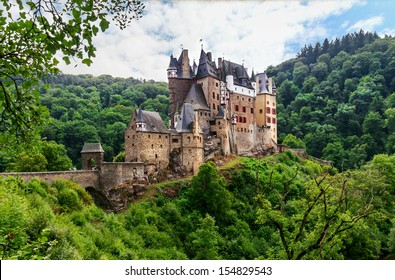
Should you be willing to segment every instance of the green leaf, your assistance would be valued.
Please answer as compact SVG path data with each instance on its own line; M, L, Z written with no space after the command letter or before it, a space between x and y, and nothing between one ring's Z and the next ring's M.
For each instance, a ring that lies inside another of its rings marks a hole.
M72 14L74 18L74 19L79 20L81 15L81 11L75 8L72 10Z
M83 58L82 63L88 65L89 67L92 63L92 60L87 58L85 59L84 60Z
M70 60L68 56L64 56L62 59L64 60L67 65L71 64L70 63Z
M107 20L103 18L100 22L100 27L102 32L103 32L109 28L109 21L107 21Z

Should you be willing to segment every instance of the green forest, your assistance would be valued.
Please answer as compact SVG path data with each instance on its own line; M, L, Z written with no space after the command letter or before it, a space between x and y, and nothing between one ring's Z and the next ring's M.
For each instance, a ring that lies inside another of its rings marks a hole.
M394 217L395 173L395 156L377 155L370 162L359 169L340 173L328 166L322 166L310 160L301 160L289 151L261 159L237 158L218 169L213 162L204 163L196 176L188 180L169 182L152 186L144 199L132 204L122 213L107 213L94 204L88 193L81 187L70 181L59 181L49 184L35 180L25 183L14 177L0 179L0 191L2 202L0 206L0 226L1 240L0 255L2 259L317 259L386 259L395 257L395 221ZM170 190L178 190L177 197L169 196Z
M89 194L80 186L70 181L57 181L51 184L36 180L24 182L15 177L0 178L0 259L395 259L395 39L391 37L382 38L373 33L360 31L341 38L304 47L295 58L267 68L267 75L273 77L277 88L279 142L294 148L304 148L311 157L303 160L289 151L260 159L237 157L221 168L210 162L203 164L196 176L152 185L144 198L133 203L123 213L108 213L96 205ZM101 142L105 151L105 161L122 161L124 146L124 133L133 111L138 107L158 112L167 123L169 114L169 91L166 83L132 78L116 78L109 76L46 74L40 78L34 95L21 98L20 104L8 105L7 94L14 96L10 89L0 101L3 117L0 128L0 171L40 171L69 170L81 167L80 152L85 142ZM31 108L32 114L15 117L21 108ZM313 157L331 161L334 165L321 165ZM31 86L11 81L7 86Z
M277 86L279 143L283 142L296 148L306 148L309 154L316 157L331 160L339 170L346 170L360 167L371 159L376 154L384 153L391 154L395 153L395 40L391 37L381 38L373 33L361 31L357 33L348 34L341 38L332 41L326 40L313 46L305 46L295 59L288 60L277 66L267 68L268 76L273 76Z

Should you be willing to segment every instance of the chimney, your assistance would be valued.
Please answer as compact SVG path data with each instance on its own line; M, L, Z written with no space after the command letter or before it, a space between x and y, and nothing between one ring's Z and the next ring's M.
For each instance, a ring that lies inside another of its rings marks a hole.
M190 63L188 55L188 51L187 49L183 49L182 54L182 77L185 78L191 78L190 67Z
M207 55L208 60L211 62L212 62L212 56L211 52L208 52Z

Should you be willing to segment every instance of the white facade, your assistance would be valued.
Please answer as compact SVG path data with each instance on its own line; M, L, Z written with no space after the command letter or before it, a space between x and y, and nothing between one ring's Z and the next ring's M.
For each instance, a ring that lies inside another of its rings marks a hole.
M256 91L253 89L252 89L238 85L234 85L233 78L233 76L232 75L228 75L227 77L226 75L226 87L230 92L239 94L255 98L256 96Z

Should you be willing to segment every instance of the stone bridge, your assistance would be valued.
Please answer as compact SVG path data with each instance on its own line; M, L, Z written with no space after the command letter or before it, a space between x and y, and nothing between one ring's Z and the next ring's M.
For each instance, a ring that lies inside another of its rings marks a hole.
M41 172L22 172L0 173L1 177L14 176L19 177L28 182L34 178L37 178L49 183L59 179L72 180L76 182L85 188L92 188L98 191L107 191L121 184L125 181L144 177L144 163L140 162L126 162L112 163L102 162L99 170L89 170L67 171Z

